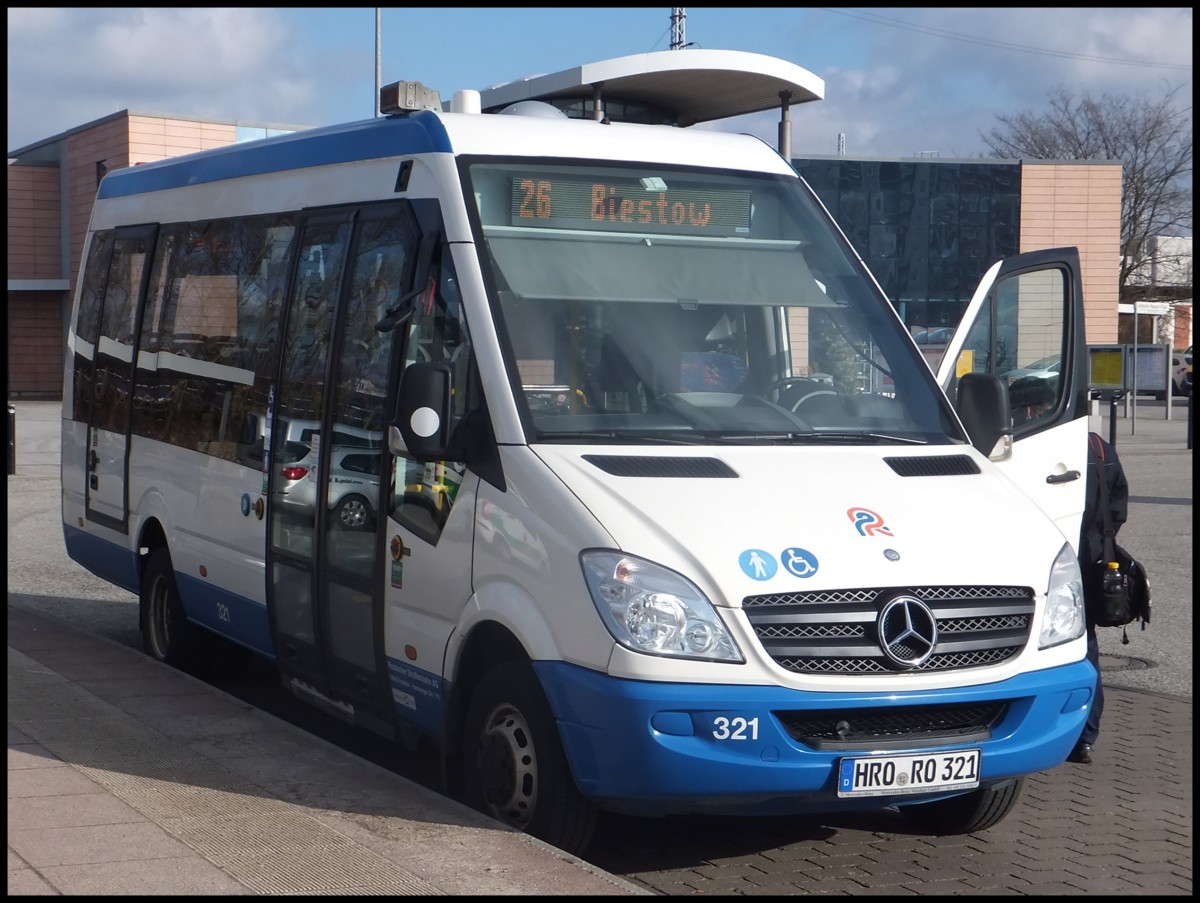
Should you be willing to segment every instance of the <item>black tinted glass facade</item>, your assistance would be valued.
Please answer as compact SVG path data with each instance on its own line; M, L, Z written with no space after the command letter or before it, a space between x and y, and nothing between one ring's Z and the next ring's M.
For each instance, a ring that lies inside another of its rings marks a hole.
M804 158L791 160L796 170L807 180L864 259L914 334L934 336L934 331L956 326L981 276L993 262L1019 252L1020 163L980 163L913 160L897 161Z

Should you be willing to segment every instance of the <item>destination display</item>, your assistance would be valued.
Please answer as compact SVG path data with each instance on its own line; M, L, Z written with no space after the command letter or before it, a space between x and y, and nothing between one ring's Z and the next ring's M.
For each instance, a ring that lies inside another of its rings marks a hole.
M718 236L748 236L750 231L751 191L744 189L672 188L661 177L635 180L583 180L530 175L514 177L511 184L511 224L515 226L533 226L562 229L642 232L672 234L702 234Z

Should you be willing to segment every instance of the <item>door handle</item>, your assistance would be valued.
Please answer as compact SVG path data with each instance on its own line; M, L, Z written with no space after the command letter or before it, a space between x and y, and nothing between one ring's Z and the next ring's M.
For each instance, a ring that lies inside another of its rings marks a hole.
M89 471L96 471L99 461L99 456L95 450L89 450L88 455L88 467Z
M1049 484L1067 483L1081 478L1081 472L1077 470L1071 470L1061 474L1053 474L1046 477L1046 482Z

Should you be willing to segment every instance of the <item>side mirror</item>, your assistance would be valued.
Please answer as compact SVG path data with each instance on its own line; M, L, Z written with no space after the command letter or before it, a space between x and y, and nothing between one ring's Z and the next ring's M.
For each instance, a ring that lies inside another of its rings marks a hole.
M406 454L421 462L442 460L446 458L450 435L452 373L448 365L439 363L412 363L404 370L400 381L397 419L389 429L389 448L396 455Z
M972 372L963 374L958 383L955 405L973 446L994 461L1008 460L1012 452L1012 418L1006 382L1000 377L992 374Z

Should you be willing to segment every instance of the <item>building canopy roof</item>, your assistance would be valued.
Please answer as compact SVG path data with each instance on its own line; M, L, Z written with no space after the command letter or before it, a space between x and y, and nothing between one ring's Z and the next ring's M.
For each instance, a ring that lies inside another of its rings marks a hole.
M692 48L645 53L586 64L550 74L535 75L493 86L480 92L481 110L491 113L523 100L591 100L599 88L603 102L628 101L648 104L673 114L681 127L781 107L785 98L790 105L824 98L824 80L805 69L778 58L749 52Z

